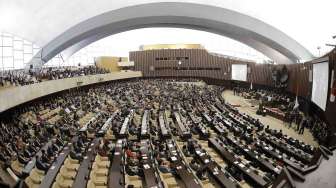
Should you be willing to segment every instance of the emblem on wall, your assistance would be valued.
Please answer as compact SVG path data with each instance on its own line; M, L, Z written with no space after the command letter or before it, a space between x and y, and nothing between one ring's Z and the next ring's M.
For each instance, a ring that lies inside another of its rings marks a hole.
M288 85L289 75L288 70L286 66L281 66L283 67L274 67L272 70L272 74L273 86L277 88L286 88Z

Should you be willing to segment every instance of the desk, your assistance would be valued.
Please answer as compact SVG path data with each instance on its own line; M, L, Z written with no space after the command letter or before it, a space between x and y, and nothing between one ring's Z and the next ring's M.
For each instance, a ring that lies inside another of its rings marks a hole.
M204 117L207 122L207 123L211 123L212 121L212 120L209 115L204 112L202 114L203 118Z
M219 113L220 115L221 112L216 106L212 105L210 105L211 110L210 108L210 110L215 113Z
M259 156L255 153L249 148L245 146L240 142L234 139L235 138L228 137L227 140L233 144L241 150L246 155L253 160L257 161L263 168L264 169L270 172L272 172L279 175L281 173L280 169L279 169L274 166L269 162L262 158L261 158L260 154Z
M165 125L163 114L163 112L160 112L159 119L159 127L160 125L161 135L165 138L169 138L170 136L170 134L169 134L166 126Z
M305 172L306 171L301 165L290 160L285 158L283 158L283 155L274 151L273 151L264 143L260 141L258 141L257 144L257 146L261 148L265 153L276 159L281 161L287 165L291 166L292 167L301 172Z
M230 188L236 188L238 184L236 183L234 179L231 179L227 177L230 176L226 171L223 171L219 165L215 162L211 160L211 158L208 154L204 153L200 147L195 141L193 144L193 145L196 155L203 165L206 165L202 168L206 168L214 179L223 187Z
M202 187L195 178L193 174L189 171L183 162L180 161L182 160L176 160L176 162L173 161L173 165L176 170L178 176L180 177L187 188L200 188Z
M201 187L196 179L189 169L188 171L187 165L183 162L182 163L183 160L179 154L173 140L167 140L166 143L167 144L169 153L171 157L170 158L173 166L176 171L177 174L181 179L187 188L201 188Z
M148 126L149 120L148 115L149 117L149 112L150 111L146 110L145 111L142 118L141 131L141 138L148 138L149 136Z
M218 109L222 112L222 113L227 111L225 107L221 104L217 102L215 105L217 108Z
M145 139L146 140L141 140L140 146L141 160L146 186L146 187L151 188L157 187L160 182L161 181L157 178L159 177L153 167L153 162L150 155L149 148L151 148L150 143L149 145L149 140Z
M126 117L119 132L119 133L118 137L121 138L125 138L127 136L127 132L128 126L130 119L129 117Z
M86 187L88 179L87 178L90 174L90 168L92 164L91 161L95 159L96 154L95 149L99 143L99 139L97 138L95 138L91 143L91 144L86 155L82 161L79 168L76 176L72 187L75 188L79 188Z
M176 120L177 125L178 125L177 127L179 131L180 134L179 135L185 140L186 140L192 136L190 132L189 128L188 128L182 123L180 115L178 112L174 112L174 116Z
M123 142L125 142L121 139L118 139L115 148L115 150L111 166L109 170L109 174L108 185L109 188L124 188L125 183L123 162L124 151L123 150Z
M41 183L40 188L50 188L54 182L55 179L59 171L65 160L70 152L70 150L69 146L65 146L60 154L55 161L54 161L49 169L46 174Z
M300 150L296 149L296 151L292 148L290 147L286 144L282 142L278 139L272 136L269 136L265 135L261 137L263 138L268 142L282 151L286 153L291 155L298 160L299 160L308 164L310 163L311 159L312 158L310 158L304 154L303 155L303 151L300 152Z
M31 171L35 166L36 162L36 158L37 156L41 156L42 152L42 150L48 151L47 150L47 149L50 145L51 147L52 141L47 142L41 149L40 147L40 149L31 160L27 163L22 171L22 174L30 175L29 174Z
M205 125L201 123L200 123L196 125L196 129L197 129L199 133L201 138L205 139L209 137L210 135L210 133Z
M101 114L102 113L97 113L99 114L95 114L97 115L93 117L78 131L83 132L85 132L88 128L88 126L94 122L95 120L96 122L96 120Z
M285 117L285 113L279 109L277 108L272 108L264 107L265 111L266 109L266 114L275 118L283 121L287 121Z
M101 128L98 133L98 135L102 135L102 136L106 133L109 128L110 130L111 125L112 125L111 123L114 118L117 114L118 111L116 111L116 113L115 111L109 119L108 117L108 119Z
M220 139L214 138L210 138L209 141L209 145L213 146L227 162L233 165L243 173L251 180L256 184L261 187L266 187L269 183L270 182L266 182L263 178L252 171L243 164L238 161L231 153L224 148L224 143L219 140Z

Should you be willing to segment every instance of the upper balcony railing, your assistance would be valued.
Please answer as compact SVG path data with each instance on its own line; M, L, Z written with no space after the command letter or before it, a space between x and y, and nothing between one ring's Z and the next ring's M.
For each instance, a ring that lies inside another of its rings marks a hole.
M143 77L141 71L128 71L126 72L118 72L99 74L99 73L92 75L78 75L75 77L64 77L57 79L51 80L47 80L22 86L12 87L4 89L0 89L0 113L6 110L26 102L48 95L55 93L73 88L105 82L115 80Z

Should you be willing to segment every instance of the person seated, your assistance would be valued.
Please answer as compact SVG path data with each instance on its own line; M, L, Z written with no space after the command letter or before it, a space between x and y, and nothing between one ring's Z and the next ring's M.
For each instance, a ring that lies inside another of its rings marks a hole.
M75 159L81 161L83 158L82 154L80 152L76 152L73 150L71 150L69 154L72 159Z
M60 150L59 146L57 145L55 140L52 141L52 146L51 146L53 150L53 151L58 153Z
M203 181L204 180L208 179L208 172L207 171L203 169L204 170L198 170L196 173L196 174L199 179Z
M52 159L47 155L45 150L42 150L41 153L42 153L41 156L41 161L44 163L51 164Z
M126 148L126 156L129 158L137 158L137 153L132 151L132 150L128 148L127 150Z
M75 153L80 153L84 150L82 148L78 146L77 142L76 141L73 145L73 149Z
M191 164L190 162L190 166L194 171L198 171L200 167L200 166L195 159L192 159Z
M189 150L187 149L187 145L183 145L182 150L186 157L192 156L191 155L191 154Z
M58 137L56 140L56 143L59 147L64 146L64 140L63 142L62 138Z
M19 153L18 158L19 162L22 164L27 164L29 162L29 158L26 158L24 155L20 154Z
M29 159L32 155L29 151L30 150L26 149L23 151L23 155L24 157Z
M138 175L139 175L139 168L137 164L133 164L127 163L125 170L126 170L127 174L131 176Z
M172 173L172 171L170 167L170 162L164 159L160 161L159 166L159 170L163 173Z
M47 151L47 155L50 156L54 156L55 154L55 152L51 146L48 146Z
M37 157L36 162L36 168L39 168L37 169L42 170L46 172L47 170L48 172L49 167L46 163L42 162L42 161L41 157Z

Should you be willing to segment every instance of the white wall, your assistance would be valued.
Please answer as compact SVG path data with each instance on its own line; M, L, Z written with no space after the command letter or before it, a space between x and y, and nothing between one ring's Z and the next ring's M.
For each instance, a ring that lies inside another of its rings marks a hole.
M114 80L124 79L131 78L142 77L142 73L138 71L130 71L126 72L115 73L105 74L93 75L70 78L55 80L46 81L39 83L18 87L16 87L0 90L0 113L8 109L18 105L46 95L73 88L78 87L78 83L81 82L80 86L83 86L102 82Z

